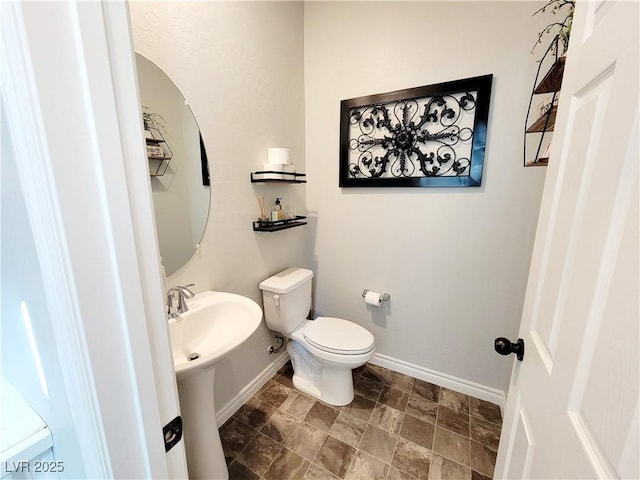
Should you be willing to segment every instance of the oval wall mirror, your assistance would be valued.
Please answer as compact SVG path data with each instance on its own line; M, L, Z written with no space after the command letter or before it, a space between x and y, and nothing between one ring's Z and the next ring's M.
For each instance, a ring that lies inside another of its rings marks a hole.
M156 65L141 55L136 53L137 73L141 103L145 120L145 132L151 175L151 182L156 224L160 253L166 274L172 275L191 258L201 240L207 222L210 202L209 171L206 154L198 126L192 112L180 91L168 76Z

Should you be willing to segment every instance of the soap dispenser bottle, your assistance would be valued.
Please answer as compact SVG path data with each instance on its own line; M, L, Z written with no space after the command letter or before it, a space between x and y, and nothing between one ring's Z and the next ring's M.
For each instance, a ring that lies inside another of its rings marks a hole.
M271 221L275 221L282 220L283 216L281 201L281 198L276 198L276 200L273 208L271 212Z
M278 216L278 220L284 220L284 205L282 199L283 198L277 198L277 201L279 201Z

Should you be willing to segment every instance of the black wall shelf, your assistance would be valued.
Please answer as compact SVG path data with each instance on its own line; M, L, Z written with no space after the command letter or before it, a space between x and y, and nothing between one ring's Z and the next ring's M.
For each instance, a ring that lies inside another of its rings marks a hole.
M265 171L257 171L250 174L252 183L306 183L306 174L300 173L276 171L267 170Z
M305 216L297 216L291 219L275 221L253 221L253 230L259 232L272 232L295 227L301 226L307 224Z
M306 183L306 174L302 173L286 172L271 170L262 170L250 173L251 183L278 184L301 184ZM296 216L292 218L275 221L266 220L253 221L253 230L257 232L273 232L296 227L306 225L306 216Z

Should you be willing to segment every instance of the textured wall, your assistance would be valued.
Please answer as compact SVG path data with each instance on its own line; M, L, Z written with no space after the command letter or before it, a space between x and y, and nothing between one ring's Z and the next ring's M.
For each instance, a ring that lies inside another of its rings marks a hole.
M167 285L195 283L197 291L211 289L242 294L262 303L258 282L285 267L306 264L307 230L303 227L272 233L254 233L250 224L259 214L255 195L263 195L270 205L276 196L281 196L304 213L305 191L301 185L269 186L249 183L249 173L262 167L268 147L283 146L290 148L291 160L299 171L304 170L303 4L291 2L129 2L135 50L159 66L174 82L189 102L202 133L210 163L211 179L211 203L209 219L199 250L186 266L167 278ZM220 365L216 373L216 405L222 407L273 361L266 351L273 338L264 324L253 337Z
M374 332L378 353L488 387L505 390L512 362L493 353L493 338L517 335L545 169L522 168L523 125L537 63L530 50L546 20L531 15L541 4L522 2L376 2L312 2L305 4L305 56L306 144L308 176L308 209L315 218L310 247L317 276L315 313L349 318ZM338 188L339 100L491 73L494 74L483 182L481 188L343 188ZM390 292L392 296L388 311L366 308L360 295L364 288Z

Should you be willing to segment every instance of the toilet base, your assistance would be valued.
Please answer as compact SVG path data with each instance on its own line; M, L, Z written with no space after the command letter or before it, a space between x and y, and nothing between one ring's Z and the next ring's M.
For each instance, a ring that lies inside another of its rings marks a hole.
M294 341L290 340L287 346L287 351L291 358L294 372L293 379L294 386L301 391L330 405L343 406L352 402L354 395L352 369L348 366L341 367L325 365L313 356L303 347Z

